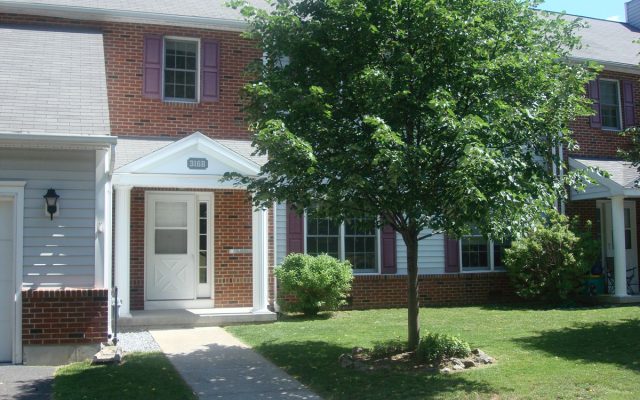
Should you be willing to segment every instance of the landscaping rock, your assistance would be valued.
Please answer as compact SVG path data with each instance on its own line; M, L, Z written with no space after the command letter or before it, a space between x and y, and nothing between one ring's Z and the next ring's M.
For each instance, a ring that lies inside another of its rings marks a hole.
M467 359L463 361L465 369L466 368L471 368L476 367L476 362L470 359Z
M117 364L121 361L122 357L122 350L118 346L112 345L107 345L101 344L101 350L93 356L91 363L92 365L99 364Z
M440 370L440 372L444 374L448 374L452 372L450 368L446 367Z
M457 358L451 358L450 361L454 367L460 367L464 368L464 364L463 361Z
M481 363L486 364L492 364L494 363L494 359L491 357L485 354L482 356L480 356L478 357Z
M464 370L465 369L464 365L453 365L452 369L456 371Z
M352 368L354 364L354 361L351 355L344 353L339 356L339 362L341 367L344 368Z
M352 350L352 355L355 355L364 353L364 348L360 347L354 347Z

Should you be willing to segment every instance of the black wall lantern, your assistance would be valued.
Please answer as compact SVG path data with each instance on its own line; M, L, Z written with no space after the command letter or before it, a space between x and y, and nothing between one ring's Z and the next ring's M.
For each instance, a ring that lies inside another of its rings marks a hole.
M58 209L57 204L59 197L60 197L53 188L49 188L47 192L43 197L44 197L47 209L47 211L50 215L52 221L54 215L57 211Z

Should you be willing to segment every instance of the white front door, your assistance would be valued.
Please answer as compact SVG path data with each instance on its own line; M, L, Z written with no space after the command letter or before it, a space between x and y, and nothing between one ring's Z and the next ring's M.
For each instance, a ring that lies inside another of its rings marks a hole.
M637 232L636 213L636 206L634 201L625 201L624 206L625 251L627 268L636 268L634 277L632 283L632 288L637 288L638 280ZM603 253L605 257L612 259L614 255L613 229L612 225L611 201L605 201L600 206L603 212L604 221L603 225L604 229ZM606 259L603 265L606 265Z
M147 202L146 233L146 252L147 256L146 285L147 300L190 300L196 298L196 275L195 216L195 194L157 194L148 194Z
M15 290L14 274L15 266L15 256L14 252L15 246L14 200L11 198L4 198L0 197L0 362L12 362L12 355L14 320L14 310L15 302L14 298Z

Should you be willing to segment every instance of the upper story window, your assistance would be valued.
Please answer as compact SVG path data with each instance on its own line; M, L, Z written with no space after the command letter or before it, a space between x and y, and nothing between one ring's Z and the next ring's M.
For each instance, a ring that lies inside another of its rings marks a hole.
M354 272L378 272L379 246L378 231L374 217L348 218L341 224L336 223L327 218L322 218L307 216L306 221L306 254L316 255L325 253L338 259L350 261Z
M485 271L504 270L503 258L505 249L508 245L501 243L491 241L484 238L479 234L473 233L473 234L465 236L460 240L460 253L461 267L463 272Z
M164 49L164 67L163 72L164 80L163 85L165 100L190 101L198 101L198 74L199 44L197 40L165 38Z
M613 80L600 79L599 82L600 104L600 109L602 124L602 128L607 129L619 130L622 129L622 118L619 81Z

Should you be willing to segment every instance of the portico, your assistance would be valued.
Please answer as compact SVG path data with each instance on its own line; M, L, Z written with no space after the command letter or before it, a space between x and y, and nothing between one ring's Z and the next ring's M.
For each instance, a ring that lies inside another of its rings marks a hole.
M121 318L141 317L141 312L168 310L194 310L193 315L231 315L244 321L252 315L258 320L275 319L275 315L269 311L269 270L270 266L268 210L254 208L247 191L222 178L225 172L236 172L246 175L256 175L264 158L253 156L250 142L237 140L214 140L197 132L177 141L165 138L124 138L119 141L112 183L115 191L115 259L114 274L120 300L119 314Z
M618 160L605 160L581 158L569 158L569 164L571 168L584 170L594 183L587 185L584 191L571 190L571 201L580 201L595 200L596 205L595 216L599 236L602 243L602 257L601 264L608 276L608 281L609 294L620 300L633 295L638 295L638 248L637 244L638 228L636 216L637 206L636 202L640 197L640 175L635 167L631 163Z

